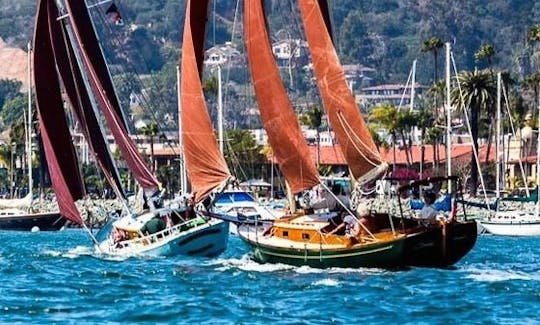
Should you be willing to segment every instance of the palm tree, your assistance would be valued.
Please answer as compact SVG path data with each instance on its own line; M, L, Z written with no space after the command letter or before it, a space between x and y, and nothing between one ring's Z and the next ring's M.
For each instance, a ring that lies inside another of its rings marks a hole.
M491 67L493 62L493 58L495 54L495 50L493 45L491 44L483 44L477 51L474 56L476 61L477 62L486 61L488 67L491 71Z
M374 107L373 108L369 117L370 121L378 125L386 130L390 134L392 138L393 148L393 161L394 163L393 170L395 170L396 154L396 138L398 130L399 125L398 116L398 112L395 106L391 104L381 104Z
M434 67L433 82L436 82L438 79L437 75L438 67L438 53L439 51L444 45L443 41L440 38L436 37L431 37L423 42L423 44L421 50L424 53L430 52L433 54L434 62Z
M154 136L157 135L158 131L159 131L158 126L156 122L150 122L150 123L140 128L140 130L142 134L150 138L150 150L151 170L153 171L155 170L155 166L154 147Z
M453 104L463 110L469 109L471 129L471 135L474 149L472 154L471 163L471 193L475 196L478 183L478 170L475 157L475 152L478 152L479 124L481 114L484 113L488 114L489 109L492 108L496 97L496 86L489 72L478 70L472 72L466 71L459 73L457 77L460 87L453 89L452 98Z
M433 103L435 103L435 114L432 113L433 116L432 121L435 127L442 122L439 121L438 110L437 112L438 107L437 104L440 98L441 103L445 93L446 85L445 80L438 80L432 84L428 91L428 95L433 99ZM429 143L433 145L433 159L434 167L438 167L440 162L439 144L444 133L440 130L433 130L429 131L429 135L430 139Z
M533 55L530 57L533 59L533 63L535 58L537 58L536 53L534 53L534 46L540 42L540 23L535 25L534 25L528 30L527 35L527 41L533 45Z

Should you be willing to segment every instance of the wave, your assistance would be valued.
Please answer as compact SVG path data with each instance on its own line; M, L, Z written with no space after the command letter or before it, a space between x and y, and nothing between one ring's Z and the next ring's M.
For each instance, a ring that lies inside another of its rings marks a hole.
M540 281L540 273L537 272L533 273L529 273L521 271L511 270L489 269L472 268L468 270L463 270L471 273L464 277L475 281L484 282L497 282L514 280L535 281Z

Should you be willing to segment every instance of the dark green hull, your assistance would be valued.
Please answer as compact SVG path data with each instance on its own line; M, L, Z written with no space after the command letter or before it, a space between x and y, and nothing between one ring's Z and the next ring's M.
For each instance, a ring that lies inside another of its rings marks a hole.
M250 245L253 251L252 258L256 261L262 263L279 263L297 266L307 266L315 268L321 268L342 267L347 268L370 267L399 267L404 265L403 256L404 238L397 239L393 241L384 243L377 243L356 248L344 249L311 250L286 248L263 245L245 237L240 236L244 241Z
M441 227L437 227L429 229L424 229L416 233L409 234L405 242L404 251L405 260L406 264L411 266L432 267L447 267L456 263L462 258L474 247L477 237L477 225L475 221L465 221L447 224L444 235Z

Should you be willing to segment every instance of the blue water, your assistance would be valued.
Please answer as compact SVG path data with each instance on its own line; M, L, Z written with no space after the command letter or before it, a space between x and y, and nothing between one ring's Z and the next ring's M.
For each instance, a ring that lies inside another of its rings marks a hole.
M62 232L44 233L0 232L2 243L0 247L0 323L66 323L77 324L100 323L164 323L305 324L395 323L426 324L460 323L469 324L509 324L540 323L540 238L507 238L491 236L481 236L472 252L451 270L415 268L403 271L389 271L378 269L341 269L319 270L302 267L296 268L283 265L261 265L248 260L246 247L237 237L231 237L227 251L218 259L185 258L155 259L130 258L125 260L104 259L94 254L84 233L76 229Z

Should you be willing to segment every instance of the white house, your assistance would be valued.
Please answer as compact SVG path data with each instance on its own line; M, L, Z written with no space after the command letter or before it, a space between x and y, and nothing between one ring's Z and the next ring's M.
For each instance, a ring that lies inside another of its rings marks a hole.
M211 67L239 61L241 59L241 55L239 51L235 48L232 42L226 42L225 44L217 45L205 51L205 57L204 64Z

